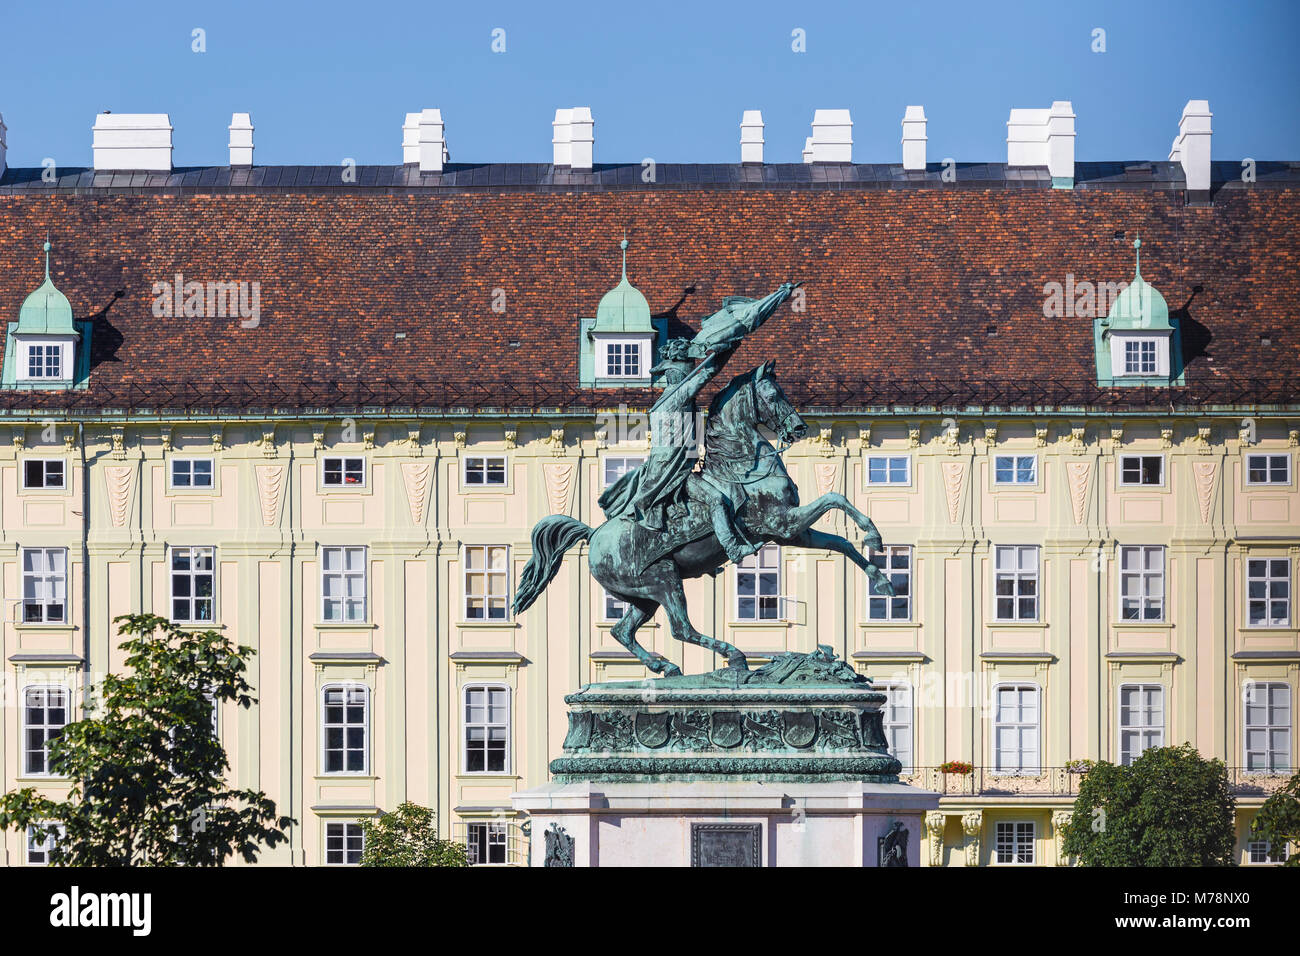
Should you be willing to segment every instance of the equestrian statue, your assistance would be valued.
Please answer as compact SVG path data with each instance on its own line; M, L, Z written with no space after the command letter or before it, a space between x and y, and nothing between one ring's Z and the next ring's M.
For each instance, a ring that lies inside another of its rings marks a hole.
M696 397L723 368L738 346L787 300L800 283L786 282L765 298L727 297L721 310L704 320L695 338L668 340L652 373L662 374L664 392L650 410L651 448L646 461L610 486L598 500L607 520L594 529L567 515L551 515L538 522L532 533L532 556L524 569L513 604L517 614L531 606L556 574L566 550L589 539L591 573L609 594L629 605L626 613L612 628L613 636L655 674L680 677L678 666L645 650L635 639L636 631L663 607L675 639L697 644L725 657L729 668L748 669L744 653L735 646L697 631L690 623L682 580L719 572L727 560L738 563L768 543L842 553L867 574L878 594L894 594L889 578L847 538L811 528L828 511L841 510L859 527L866 548L881 549L881 538L873 522L840 493L829 493L802 507L780 454L808 430L776 379L771 361L738 375L711 400L704 422L704 460L699 458ZM775 435L782 448L775 448L760 432L760 425Z

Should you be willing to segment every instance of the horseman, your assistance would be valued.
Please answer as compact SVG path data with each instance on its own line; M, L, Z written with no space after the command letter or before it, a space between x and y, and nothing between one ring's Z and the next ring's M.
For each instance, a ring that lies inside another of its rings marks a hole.
M731 561L738 563L761 548L762 540L752 540L736 520L734 504L727 490L719 487L694 470L698 462L696 425L699 415L695 400L703 387L719 373L746 335L754 331L791 295L797 284L786 282L773 294L758 300L735 296L725 298L723 308L703 322L699 333L691 340L675 339L666 343L653 373L664 373L665 391L650 410L651 448L645 464L623 476L602 494L598 502L609 520L625 514L648 529L665 534L674 523L685 501L703 502L715 535ZM703 359L693 368L689 359Z

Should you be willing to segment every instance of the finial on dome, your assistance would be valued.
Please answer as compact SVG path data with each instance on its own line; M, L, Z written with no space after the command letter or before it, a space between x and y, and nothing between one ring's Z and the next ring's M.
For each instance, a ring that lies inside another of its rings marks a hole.
M47 237L43 247L45 255L45 270L47 281L50 277L49 258L49 254L52 247L47 232Z
M1135 251L1135 276L1140 278L1140 254L1141 242L1140 237L1136 237L1133 243L1133 247Z
M623 260L622 271L622 277L625 282L627 278L627 272L626 268L627 262L627 250L629 246L629 243L625 235L620 243L620 247L622 251Z

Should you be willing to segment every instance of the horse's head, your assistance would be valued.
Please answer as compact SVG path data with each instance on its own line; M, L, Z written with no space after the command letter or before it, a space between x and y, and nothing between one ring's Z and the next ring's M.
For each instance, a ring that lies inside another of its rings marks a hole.
M807 425L789 401L774 375L774 361L768 361L755 369L753 380L756 417L776 435L783 444L790 444L802 438L807 433Z

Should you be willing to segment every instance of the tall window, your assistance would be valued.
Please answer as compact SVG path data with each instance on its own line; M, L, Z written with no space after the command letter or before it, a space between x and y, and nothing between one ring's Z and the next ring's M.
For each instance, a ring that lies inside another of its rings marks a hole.
M505 687L489 685L469 685L464 690L464 714L465 752L464 773L505 773L508 767L508 745L510 729L509 690Z
M1164 458L1160 455L1126 455L1120 457L1120 484L1124 486L1161 486L1164 482L1163 472Z
M997 620L1010 621L1033 621L1038 619L1039 583L1039 552L1037 546L997 546L995 550L995 614Z
M1249 625L1255 627L1287 627L1290 623L1290 558L1252 558L1247 561L1247 608Z
M997 455L994 459L995 484L1035 484L1037 480L1036 455Z
M995 690L994 740L995 746L995 771L1002 773L1039 773L1039 731L1040 723L1039 688L1032 684L999 685Z
M345 622L364 621L366 617L366 548L362 546L352 547L331 546L322 548L322 620L326 622Z
M326 827L326 844L325 861L327 865L359 865L364 847L363 832L358 822L327 822Z
M1034 822L1010 821L998 821L995 826L995 859L998 864L1034 864L1035 826Z
M607 456L603 462L603 488L608 488L628 473L645 463L645 456ZM603 592L603 621L616 621L625 616L630 607L627 603L611 595L607 592Z
M322 460L322 484L327 487L350 486L363 486L365 482L365 459L361 457L325 456Z
M906 773L911 772L913 756L913 713L911 684L905 681L880 682L877 687L886 694L887 699L882 709L884 734L888 742L889 751L902 765L902 772Z
M1289 454L1247 454L1247 483L1252 485L1259 484L1290 484L1290 468L1291 458Z
M1162 685L1142 684L1138 685L1122 685L1119 689L1119 737L1120 765L1127 766L1147 749L1163 747L1163 689Z
M323 772L327 774L365 774L368 769L369 688L359 684L337 684L324 686L322 693Z
M503 486L507 484L506 460L505 456L494 456L490 457L477 456L464 458L464 483L467 487L498 486Z
M606 342L605 347L605 373L607 377L642 377L642 343L638 341Z
M506 546L468 546L464 546L464 581L465 619L469 621L506 620L508 607L508 567Z
M64 463L63 459L45 458L28 458L23 463L23 488L28 489L65 489L65 474Z
M1245 762L1247 771L1267 773L1291 772L1291 690L1288 684L1280 682L1248 682L1243 686L1244 712Z
M469 865L502 864L507 861L507 826L503 823L469 823L467 829L468 838L467 855Z
M778 620L780 616L780 568L780 550L778 545L768 544L741 561L736 570L736 619L741 621Z
M22 548L23 585L23 622L28 623L65 623L67 619L66 573L67 551L62 548Z
M1157 342L1153 339L1129 339L1124 342L1124 366L1125 374L1157 374L1158 369L1157 356Z
M1127 621L1163 621L1165 598L1164 592L1165 570L1164 548L1160 546L1121 546L1120 550L1120 601L1121 619Z
M24 772L26 776L46 776L52 773L49 758L49 744L60 735L69 721L70 691L64 685L46 684L27 687L24 692L23 734Z
M171 463L170 477L173 488L212 488L214 471L213 460L209 458L172 458Z
M213 622L214 564L214 547L173 547L171 553L172 621L184 623Z
M892 621L910 621L912 565L912 549L908 546L889 546L880 551L873 551L870 555L871 562L885 574L894 586L896 593L892 596L875 594L874 588L868 591L868 616L869 620Z
M906 485L910 483L910 458L906 456L869 456L867 460L867 479L869 484L887 484Z
M58 841L66 836L66 828L60 824L52 825L44 821L40 826L28 826L26 830L26 864L32 866L46 866L50 864L53 851ZM37 837L37 829L44 829L46 833L45 837Z

